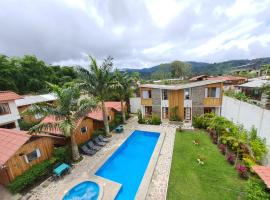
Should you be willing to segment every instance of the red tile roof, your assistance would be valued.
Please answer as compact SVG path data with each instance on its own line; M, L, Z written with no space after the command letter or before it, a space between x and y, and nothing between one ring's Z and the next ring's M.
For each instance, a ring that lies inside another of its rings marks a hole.
M88 117L95 120L99 121L103 121L103 114L101 108L98 108L90 112L89 113L87 116ZM105 102L105 105L107 109L113 109L119 112L122 110L121 107L121 102L115 102L111 101L109 102ZM52 128L48 129L44 129L42 132L48 133L56 135L62 135L61 131L57 128ZM52 123L58 121L54 116L46 116L42 121L42 123ZM79 125L82 120L81 118L81 120L77 122L77 125Z
M23 131L16 130L12 129L8 129L0 128L0 165L3 165L15 154L18 149L30 139L31 135L27 134L27 132Z
M107 101L109 102L105 102L105 106L108 108L112 108L119 112L121 112L122 111L121 106L121 102L114 101L116 102L112 101ZM125 103L124 104L125 106Z
M21 99L24 98L19 95L11 91L0 91L0 102L9 101L19 99Z
M253 166L252 168L264 182L266 184L267 188L269 188L270 190L270 167L255 165L257 166Z

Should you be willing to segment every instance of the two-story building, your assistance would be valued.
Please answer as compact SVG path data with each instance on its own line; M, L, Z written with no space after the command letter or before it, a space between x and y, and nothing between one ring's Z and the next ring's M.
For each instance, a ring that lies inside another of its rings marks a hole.
M15 100L19 99L23 98L22 97L15 93L10 91L0 91L0 128L15 129L19 129L18 119L20 119L20 117L16 104L15 105Z
M192 121L192 117L206 113L213 112L220 115L222 102L222 98L223 84L221 80L204 80L202 81L194 82L182 84L170 85L144 84L140 85L141 101L141 110L144 117L151 116L154 114L161 117L161 119L169 119L173 114L177 114L178 118L182 121Z

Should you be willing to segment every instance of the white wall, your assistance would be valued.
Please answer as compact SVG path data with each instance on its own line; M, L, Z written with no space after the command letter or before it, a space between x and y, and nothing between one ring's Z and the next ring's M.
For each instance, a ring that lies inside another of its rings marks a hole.
M9 103L8 101L9 107L11 114L3 115L0 116L0 125L6 124L8 123L15 122L17 129L18 127L18 125L17 120L20 119L20 116L16 105L14 101L10 101Z
M269 166L270 162L270 110L267 110L251 104L244 102L225 96L223 98L222 106L221 115L237 123L239 123L243 125L245 129L250 130L252 126L256 126L255 127L259 136L266 139L266 142L268 146L269 151L267 157L265 161Z
M141 109L141 98L139 97L133 97L135 98L130 98L130 112L133 113L137 113L137 111Z
M267 110L251 104L244 102L225 96L224 95L223 99L221 115L235 122L242 124L246 129L250 130L252 126L256 127L258 131L258 135L267 139L267 144L270 145L270 110Z

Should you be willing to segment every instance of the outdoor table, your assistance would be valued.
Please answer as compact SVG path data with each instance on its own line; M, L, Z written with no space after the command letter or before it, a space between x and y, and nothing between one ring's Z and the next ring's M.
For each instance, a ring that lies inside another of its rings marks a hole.
M62 174L70 169L70 166L68 164L64 163L62 163L62 164L55 168L53 171L59 178Z

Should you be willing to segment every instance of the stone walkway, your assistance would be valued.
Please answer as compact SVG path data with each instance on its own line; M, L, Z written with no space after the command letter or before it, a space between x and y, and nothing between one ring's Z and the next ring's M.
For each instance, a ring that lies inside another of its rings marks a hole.
M151 181L146 199L149 200L165 200L166 198L167 191L170 172L174 143L176 128L175 126L167 124L163 124L165 125L160 125L166 127L166 134L162 149L161 150L159 158Z
M57 181L52 181L48 180L44 182L29 192L23 199L36 200L59 200L55 197L64 191L77 179L79 180L86 177L90 175L92 176L95 171L96 167L100 164L100 160L106 158L107 160L108 155L112 154L115 149L119 147L132 132L133 130L138 129L149 131L165 131L166 135L161 149L159 157L157 161L155 170L150 183L146 199L166 199L167 188L172 157L173 148L175 133L175 127L171 125L166 124L158 126L146 125L139 125L137 122L137 118L132 118L128 120L128 123L124 127L124 134L113 134L112 141L110 142L98 152L93 156L85 156L84 159L73 168L70 174L65 176L61 179ZM108 198L109 194L104 194L102 199L109 200L113 198ZM108 191L105 187L103 191Z

